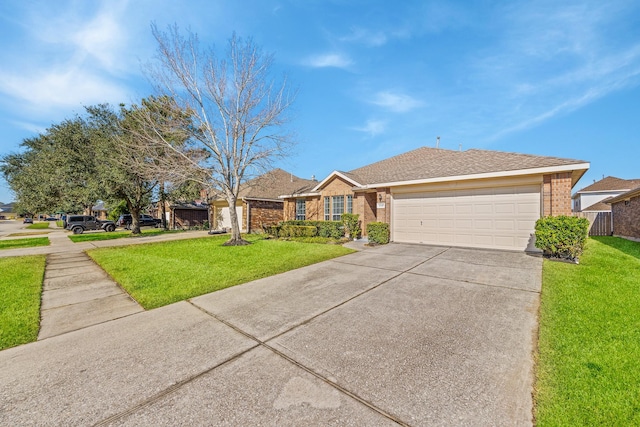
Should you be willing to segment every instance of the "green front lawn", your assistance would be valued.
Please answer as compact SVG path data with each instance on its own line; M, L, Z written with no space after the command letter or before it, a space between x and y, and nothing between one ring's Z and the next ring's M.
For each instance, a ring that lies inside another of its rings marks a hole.
M0 350L30 342L35 341L39 330L40 312L40 301L45 265L45 256L0 258Z
M32 247L41 246L48 246L50 243L48 237L38 237L34 238L15 239L9 240L0 240L0 250L5 249L12 249Z
M353 252L353 250L337 245L311 244L263 239L257 236L245 236L252 244L247 246L231 247L221 246L230 237L223 235L213 237L112 248L93 249L87 253L104 269L146 309L154 308L225 288L298 268Z
M49 222L38 222L40 223L35 223L28 225L30 226L24 227L27 229L36 229L40 230L41 229L45 229L49 228Z
M70 235L68 236L74 243L90 241L110 240L124 238L132 238L144 236L153 236L168 233L178 233L184 231L178 230L166 231L162 229L148 228L150 229L142 229L140 235L134 235L128 230L110 232L100 231L76 235Z
M609 425L614 426L640 425L640 243L612 237L589 238L579 265L544 261L540 316L539 356L537 370L536 399L536 419L539 426Z

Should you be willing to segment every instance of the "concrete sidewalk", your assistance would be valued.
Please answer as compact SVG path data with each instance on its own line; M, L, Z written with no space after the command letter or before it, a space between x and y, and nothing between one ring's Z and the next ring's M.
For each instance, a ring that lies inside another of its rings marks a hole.
M50 241L50 246L7 250L0 251L0 257L45 254L47 258L42 296L40 330L38 336L39 340L109 321L143 311L142 307L135 301L97 265L86 255L85 250L103 247L110 247L208 237L207 231L187 232L90 242L74 243L69 239L70 233L54 226L46 235Z
M532 357L541 278L541 259L516 253L393 244L382 246L146 312L142 312L0 352L0 425L319 425L532 425Z

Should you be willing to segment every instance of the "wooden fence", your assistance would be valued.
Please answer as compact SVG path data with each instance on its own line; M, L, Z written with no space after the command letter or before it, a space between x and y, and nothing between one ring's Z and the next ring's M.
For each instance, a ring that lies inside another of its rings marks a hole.
M612 233L612 212L575 212L573 216L583 217L587 218L590 223L589 236L610 236Z

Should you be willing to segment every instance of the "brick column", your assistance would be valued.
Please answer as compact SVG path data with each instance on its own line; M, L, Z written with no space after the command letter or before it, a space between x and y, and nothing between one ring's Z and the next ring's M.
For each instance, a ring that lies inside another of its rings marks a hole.
M571 202L571 187L572 181L570 172L566 173L551 174L543 176L543 204L544 208L543 212L544 216L572 215Z

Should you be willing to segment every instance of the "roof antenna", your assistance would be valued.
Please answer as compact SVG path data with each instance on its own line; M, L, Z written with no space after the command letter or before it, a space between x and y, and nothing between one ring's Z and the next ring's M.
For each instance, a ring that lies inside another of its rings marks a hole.
M439 148L440 138L440 136L437 136L436 139L436 148Z
M459 146L459 151L462 151L462 143L460 143Z
M294 174L290 173L290 182L293 182L293 175Z

